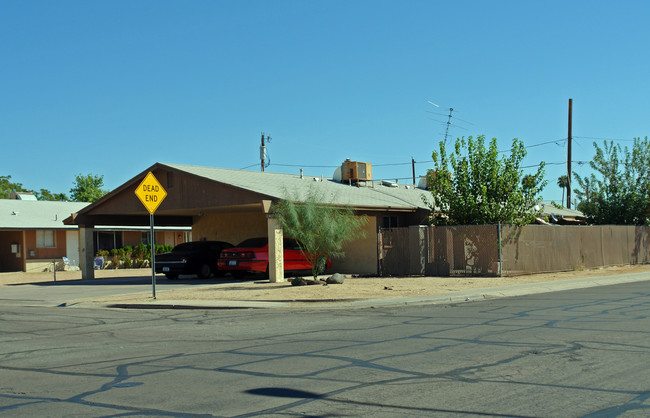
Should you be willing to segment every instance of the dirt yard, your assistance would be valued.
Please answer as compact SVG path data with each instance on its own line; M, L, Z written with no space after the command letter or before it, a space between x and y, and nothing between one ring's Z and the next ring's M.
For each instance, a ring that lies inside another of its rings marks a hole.
M246 281L228 284L217 284L182 290L164 290L162 286L158 287L157 299L161 301L168 300L232 300L267 301L301 301L334 300L405 296L440 296L451 291L563 280L634 273L650 273L650 264L642 265L602 268L598 269L500 278L478 277L461 278L443 277L352 278L346 276L344 283L339 285L325 285L293 286L289 283L271 283L266 280ZM0 284L23 283L46 281L52 281L53 277L51 273L0 273ZM132 270L111 270L97 271L96 278L146 276L151 274L146 268ZM150 298L150 292L110 298L111 302L141 302ZM57 272L57 281L80 279L80 272ZM95 302L107 302L104 298ZM159 280L165 280L161 275Z

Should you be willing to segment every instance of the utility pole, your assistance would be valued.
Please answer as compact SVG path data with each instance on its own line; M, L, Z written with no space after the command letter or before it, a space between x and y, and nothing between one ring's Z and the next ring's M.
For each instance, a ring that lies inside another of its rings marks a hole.
M568 129L567 166L567 208L571 210L571 171L572 149L572 100L570 97L569 101L568 114Z
M415 165L415 161L413 157L412 158L412 169L413 181L413 185L416 185Z
M260 154L261 164L261 171L264 172L266 164L266 155L267 155L266 151L265 140L265 136L263 132L262 131L261 138ZM267 141L270 142L271 138L270 136L267 136Z

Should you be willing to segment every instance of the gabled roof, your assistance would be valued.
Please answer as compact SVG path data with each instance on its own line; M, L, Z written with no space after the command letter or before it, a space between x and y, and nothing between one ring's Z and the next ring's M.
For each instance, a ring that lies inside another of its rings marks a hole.
M48 201L5 199L0 199L0 230L28 230L45 229L49 230L56 229L77 229L77 225L65 225L62 221L73 213L78 212L90 203L84 202L68 202Z
M240 170L197 166L160 163L156 165L162 167L166 166L173 169L263 195L276 199L286 199L289 195L304 199L311 188L320 191L327 203L338 205L346 205L354 208L383 209L430 209L423 201L422 196L429 196L429 192L412 185L401 184L390 186L384 185L381 181L367 182L361 187L351 186L331 179L305 175L304 176L278 173Z

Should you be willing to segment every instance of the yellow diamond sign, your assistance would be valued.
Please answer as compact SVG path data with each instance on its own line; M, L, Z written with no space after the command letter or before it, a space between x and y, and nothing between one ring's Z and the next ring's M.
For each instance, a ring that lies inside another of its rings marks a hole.
M136 195L151 214L153 214L164 199L166 197L167 193L153 174L150 171L137 188L135 192Z

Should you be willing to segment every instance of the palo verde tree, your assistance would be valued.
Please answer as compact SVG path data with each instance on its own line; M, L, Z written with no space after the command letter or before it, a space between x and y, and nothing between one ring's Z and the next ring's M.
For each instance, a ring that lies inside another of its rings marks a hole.
M75 176L75 183L74 187L70 189L70 197L71 201L80 202L93 202L105 195L107 191L102 189L103 185L103 175L96 175L88 174L86 177L80 174Z
M596 142L592 143L597 151L590 164L591 169L595 172L584 178L577 173L573 173L578 185L574 191L579 201L577 208L584 213L589 221L594 224L616 224L639 225L648 224L650 216L650 142L647 137L645 139L635 138L631 150L616 144L612 141L604 140L602 149Z
M326 203L323 194L312 187L303 198L295 194L289 194L287 198L274 203L271 210L283 228L285 236L291 237L297 240L302 252L311 264L314 280L323 270L328 257L336 257L344 255L342 248L345 242L364 235L360 228L367 222L366 216L355 216L354 211L349 207L336 206Z
M540 163L535 174L524 177L521 164L526 152L523 142L517 139L513 139L510 155L501 157L497 145L497 139L493 138L487 148L485 144L485 135L476 137L458 138L455 143L454 151L448 155L444 141L440 141L439 150L432 153L434 169L429 172L429 184L433 199L434 224L493 224L497 222L520 225L530 223L537 214L534 208L541 198L540 193L546 184L544 177L544 162Z

